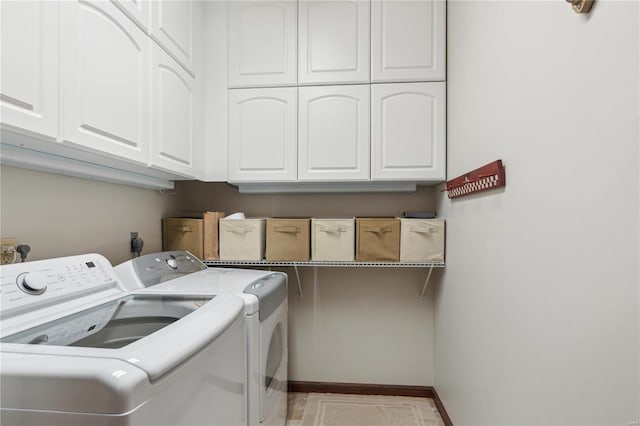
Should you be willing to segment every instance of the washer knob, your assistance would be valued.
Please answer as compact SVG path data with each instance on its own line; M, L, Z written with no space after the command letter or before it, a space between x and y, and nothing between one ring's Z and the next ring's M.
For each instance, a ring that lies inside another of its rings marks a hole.
M172 258L171 258L166 261L166 262L169 267L169 268L173 269L177 269L178 267L176 259Z
M19 284L22 289L27 293L36 295L41 294L45 292L47 288L47 282L45 273L37 272L30 272L22 275Z

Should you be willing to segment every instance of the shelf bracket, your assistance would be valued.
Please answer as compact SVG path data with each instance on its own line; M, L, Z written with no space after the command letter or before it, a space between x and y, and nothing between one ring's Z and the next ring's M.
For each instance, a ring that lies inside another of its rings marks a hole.
M298 269L298 265L294 265L294 270L295 270L298 287L300 298L303 298L303 293L301 285L301 282Z
M428 272L427 275L424 285L420 294L420 302L423 302L424 300L424 295L428 285L433 269L433 267L430 267Z

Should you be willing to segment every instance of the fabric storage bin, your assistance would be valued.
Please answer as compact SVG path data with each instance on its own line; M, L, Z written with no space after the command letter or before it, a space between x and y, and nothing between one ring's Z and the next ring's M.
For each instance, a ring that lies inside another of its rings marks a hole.
M357 237L356 246L356 261L398 261L400 257L400 220L396 218L356 218Z
M310 218L267 218L266 257L266 261L308 261L310 258Z
M190 252L199 259L203 259L203 238L204 234L203 229L205 220L197 218L165 218L163 221L163 251L177 251L186 250Z
M444 220L440 219L409 219L401 218L401 239L400 260L410 262L444 262L445 228Z
M223 218L219 220L219 238L220 260L240 260L255 261L264 259L265 247L265 218L239 219L227 219Z
M353 261L355 248L355 221L353 218L345 219L317 219L313 218L311 222L312 260L317 261Z

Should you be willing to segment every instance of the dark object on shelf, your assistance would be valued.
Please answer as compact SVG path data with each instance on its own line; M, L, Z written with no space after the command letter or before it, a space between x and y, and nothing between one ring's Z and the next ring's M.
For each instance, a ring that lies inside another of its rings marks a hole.
M432 219L437 217L436 212L404 212L403 215L404 218L429 219Z
M501 160L498 160L493 162L446 182L446 187L442 190L447 192L450 199L504 186L506 185L506 179L505 170Z

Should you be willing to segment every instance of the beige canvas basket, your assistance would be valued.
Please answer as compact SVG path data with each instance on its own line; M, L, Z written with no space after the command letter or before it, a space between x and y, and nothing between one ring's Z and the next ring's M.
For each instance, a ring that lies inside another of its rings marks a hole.
M355 222L354 218L340 219L317 219L313 218L311 223L312 255L312 260L317 261L354 261L355 255Z
M265 249L265 218L239 219L223 219L219 219L219 238L220 260L240 260L255 261L264 259Z
M423 262L444 262L445 238L445 222L441 219L411 219L401 218L401 236L400 261Z

